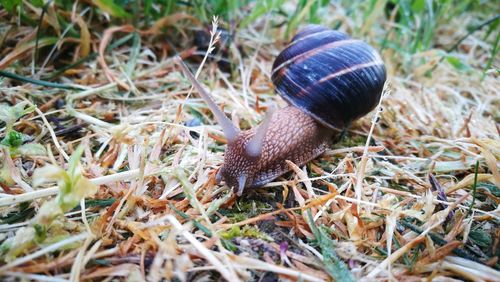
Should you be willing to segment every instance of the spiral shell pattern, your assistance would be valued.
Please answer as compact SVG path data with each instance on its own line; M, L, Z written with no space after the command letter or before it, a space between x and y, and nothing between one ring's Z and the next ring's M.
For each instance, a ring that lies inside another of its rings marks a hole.
M369 112L378 104L386 78L386 72L384 64L376 50L365 42L351 38L342 32L331 30L321 26L313 25L302 30L293 38L291 43L279 54L274 63L271 78L279 94L292 105L303 110L325 126L336 129L343 129L352 121L365 115Z

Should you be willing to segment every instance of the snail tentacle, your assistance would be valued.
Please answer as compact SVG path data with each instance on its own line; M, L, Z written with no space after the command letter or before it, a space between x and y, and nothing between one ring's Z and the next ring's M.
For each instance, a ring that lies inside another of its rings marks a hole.
M211 94L206 91L197 80L187 66L178 55L174 59L182 68L184 73L188 78L192 84L198 91L200 95L207 104L213 114L216 118L219 124L222 128L225 136L228 142L231 143L235 141L240 131L235 125L215 103L213 99Z
M271 121L272 115L274 111L273 110L269 110L266 114L266 116L263 121L256 130L255 134L250 140L246 146L245 150L246 154L250 157L258 157L261 155L264 144L265 137L269 127Z

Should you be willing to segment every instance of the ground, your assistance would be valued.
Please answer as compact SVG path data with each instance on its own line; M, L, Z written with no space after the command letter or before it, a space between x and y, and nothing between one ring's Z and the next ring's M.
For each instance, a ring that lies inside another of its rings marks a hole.
M427 278L439 281L467 280L490 281L499 280L500 114L500 81L498 77L499 6L493 1L336 1L203 1L193 2L63 1L0 1L0 274L4 280L64 281L69 280L198 281L216 280L245 281L355 281L420 281ZM216 170L222 165L226 140L210 110L173 60L175 54L183 58L214 97L215 102L243 129L255 128L265 117L267 108L287 105L275 92L270 77L273 60L298 30L309 22L343 31L374 46L380 52L387 69L388 78L380 106L356 122L321 156L283 176L261 188L249 189L239 198L223 183L215 183Z

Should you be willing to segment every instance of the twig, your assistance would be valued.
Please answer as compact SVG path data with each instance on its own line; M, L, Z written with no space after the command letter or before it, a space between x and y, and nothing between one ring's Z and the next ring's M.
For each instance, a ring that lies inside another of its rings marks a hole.
M459 256L467 259L479 262L481 262L481 260L472 254L465 250L460 248L456 248L452 252ZM436 243L441 246L442 246L448 243L442 236L434 232L429 232L428 234L431 239ZM402 220L398 222L400 223L400 224L418 234L424 233L422 229L404 220Z
M232 269L227 266L223 265L221 261L209 250L201 243L189 232L185 230L178 220L174 216L170 215L167 218L173 226L176 229L190 242L197 251L199 251L202 256L214 266L227 281L240 281L236 274Z
M357 169L356 178L356 183L354 188L357 200L361 203L362 189L363 189L362 184L364 179L366 166L368 159L368 154L370 146L370 142L375 126L378 122L379 117L382 110L382 103L385 96L389 94L388 83L386 82L379 102L376 108L376 111L372 119L372 123L365 145L362 157ZM361 207L358 206L358 213Z

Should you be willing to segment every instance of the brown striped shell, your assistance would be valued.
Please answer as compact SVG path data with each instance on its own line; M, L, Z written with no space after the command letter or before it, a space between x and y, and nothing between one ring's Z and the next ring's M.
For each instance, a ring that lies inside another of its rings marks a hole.
M272 79L279 94L292 105L303 110L325 126L336 129L343 129L352 121L370 112L377 104L380 98L386 78L385 66L376 50L365 42L351 38L342 32L331 30L321 26L313 25L307 27L301 31L293 38L291 43L280 53L273 64Z

